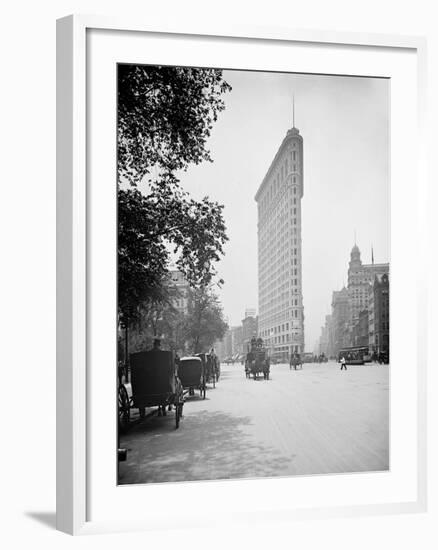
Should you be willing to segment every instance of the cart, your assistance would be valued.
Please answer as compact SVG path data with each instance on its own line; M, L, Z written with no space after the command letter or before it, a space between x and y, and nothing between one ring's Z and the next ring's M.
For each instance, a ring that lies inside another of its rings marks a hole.
M180 359L178 369L178 376L181 382L182 387L190 396L194 394L195 390L199 391L201 397L205 400L206 394L206 379L204 363L200 357L185 357Z
M182 414L184 401L183 390L181 383L178 377L173 353L169 351L155 350L135 353L130 355L132 395L132 400L131 407L139 409L140 418L144 418L146 408L151 407L158 406L158 414L167 415L166 410L173 406L175 411L175 425L178 429Z

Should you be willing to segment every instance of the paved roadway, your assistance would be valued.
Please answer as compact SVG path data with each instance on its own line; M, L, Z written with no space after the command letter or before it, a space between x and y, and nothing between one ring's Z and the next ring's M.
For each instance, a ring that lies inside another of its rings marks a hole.
M197 396L188 398L184 406L184 415L179 430L174 429L174 412L164 417L154 416L134 425L121 439L121 446L128 448L128 461L119 464L119 480L121 484L136 483L281 476L386 470L389 466L389 367L378 365L349 366L347 371L340 371L336 362L321 365L305 364L303 370L290 371L288 365L272 365L270 381L246 379L241 365L223 365L221 378L215 389L208 390L204 401Z

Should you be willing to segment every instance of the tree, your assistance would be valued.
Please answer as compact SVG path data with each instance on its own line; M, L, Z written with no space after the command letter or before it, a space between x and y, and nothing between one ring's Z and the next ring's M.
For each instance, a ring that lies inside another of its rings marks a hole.
M189 165L212 160L209 152L206 148L206 142L219 113L226 108L221 94L231 90L231 86L222 79L222 70L184 67L170 67L120 64L118 68L118 168L119 182L126 180L132 185L137 185L146 175L150 175L153 167L157 167L162 174L173 176L179 170L186 170Z
M188 313L186 317L186 338L189 347L193 353L200 353L210 349L215 341L223 338L228 327L223 317L223 313L217 296L213 293L209 287L201 287L201 288L189 291L188 302Z
M152 295L157 294L168 268L171 251L177 255L177 265L192 287L208 285L217 274L214 265L223 253L223 246L227 239L222 206L206 197L199 201L194 200L180 187L176 172L187 169L189 164L212 160L206 142L219 112L225 108L221 95L232 88L223 80L221 70L154 66L119 65L118 86L118 197L119 227L118 239L119 303L119 318L124 327L139 319L141 304L148 304ZM137 186L143 180L148 180L148 194L141 193Z

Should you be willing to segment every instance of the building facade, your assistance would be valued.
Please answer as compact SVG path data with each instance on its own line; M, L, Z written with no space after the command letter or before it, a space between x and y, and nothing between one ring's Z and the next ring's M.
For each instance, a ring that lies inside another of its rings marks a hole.
M170 271L171 283L177 290L177 295L172 300L172 304L180 313L184 314L188 314L188 299L189 285L183 274L177 269L173 269Z
M250 343L253 337L257 337L258 331L258 326L257 317L253 316L246 316L242 321L242 353L244 354L248 352Z
M369 290L369 309L368 313L369 333L369 345L370 353L380 354L381 353L389 355L389 275L385 273L382 275L376 275L374 281Z
M331 317L332 321L333 339L333 356L337 357L341 348L349 346L349 332L348 328L350 307L349 302L349 294L347 288L343 286L343 289L339 291L333 291L332 298L332 313Z
M258 209L258 335L263 338L273 359L287 361L291 352L304 353L304 313L302 289L301 214L301 201L303 197L303 139L297 128L293 125L284 138L255 196Z
M326 324L321 330L320 347L321 351L327 349L327 355L337 357L341 348L350 347L368 347L370 354L382 352L389 354L389 263L374 263L373 250L371 254L371 264L362 264L359 247L355 244L351 250L348 271L348 288L344 286L342 290L333 292L332 301L332 315L326 317Z
M389 272L389 263L379 264L374 264L372 252L372 264L362 264L360 251L356 243L351 250L348 272L348 290L350 306L350 329L352 332L359 319L359 315L361 311L368 310L369 288L371 283L373 285L375 275L382 275Z
M245 311L245 318L250 317L256 317L256 309L254 308L246 308Z

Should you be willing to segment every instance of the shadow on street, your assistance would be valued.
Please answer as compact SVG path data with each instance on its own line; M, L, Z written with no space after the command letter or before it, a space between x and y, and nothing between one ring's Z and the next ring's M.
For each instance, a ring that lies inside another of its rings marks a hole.
M252 421L250 417L238 417L222 412L214 412L201 410L195 415L188 415L182 422L179 430L175 430L173 413L165 417L154 418L149 422L145 422L134 427L127 436L122 438L121 445L128 448L128 461L119 465L119 484L216 479L238 478L262 476L266 477L273 476L286 469L290 461L278 455L275 450L260 444L255 444L245 431L245 426L249 426Z

